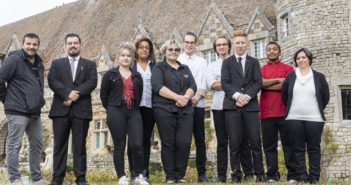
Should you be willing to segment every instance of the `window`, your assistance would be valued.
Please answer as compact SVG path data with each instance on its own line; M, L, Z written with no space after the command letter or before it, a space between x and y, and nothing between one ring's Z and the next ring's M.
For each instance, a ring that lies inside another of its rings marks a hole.
M260 41L255 41L254 44L254 50L255 56L257 59L261 59L266 58L265 48L266 44L266 41L264 40L258 40Z
M282 37L285 38L289 36L290 35L290 31L289 18L289 14L285 14L285 15L281 17L281 23Z
M108 137L109 138L108 128L107 124L105 120L98 120L97 122L96 120L94 132L95 132L95 148L98 149L107 148L107 146L109 141Z
M203 53L204 55L204 57L207 62L207 64L209 64L216 61L218 58L217 53L214 51L207 51Z
M343 120L351 120L351 87L347 87L349 88L342 88L341 91L342 106L342 110Z

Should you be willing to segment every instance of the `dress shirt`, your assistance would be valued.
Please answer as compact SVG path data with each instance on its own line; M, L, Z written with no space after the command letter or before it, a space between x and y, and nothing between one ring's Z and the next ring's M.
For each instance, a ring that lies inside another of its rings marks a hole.
M74 74L72 78L74 82L74 80L75 80L77 68L80 57L81 56L78 56L74 58L70 56L68 56L69 62L70 62L74 59L75 59L74 64L75 70L73 74Z
M137 71L141 74L143 81L143 89L142 98L140 104L140 106L149 107L147 108L152 108L152 99L151 82L151 70L149 65L151 61L148 61L147 67L145 72L141 66L137 61L136 63L137 67Z
M223 60L224 59L218 58L216 61L208 65L206 75L206 79L208 90L217 80L221 80L221 71ZM223 102L225 95L225 94L223 90L222 91L212 90L213 94L212 95L212 104L211 109L214 110L223 110Z
M235 53L236 61L239 62L239 59L237 58L241 57L242 58L241 61L242 66L243 70L243 74L245 75L245 70L246 58L247 54L245 53L244 55L240 56ZM242 93L239 92L236 92L235 94L234 92L233 99L237 100L238 96ZM250 95L249 98L251 99Z
M178 58L179 62L188 66L189 67L194 78L197 86L197 94L202 95L200 96L205 97L207 92L206 77L206 71L207 63L204 59L200 57L195 54L188 56L187 54L183 53ZM205 105L204 98L201 98L196 107L205 108Z

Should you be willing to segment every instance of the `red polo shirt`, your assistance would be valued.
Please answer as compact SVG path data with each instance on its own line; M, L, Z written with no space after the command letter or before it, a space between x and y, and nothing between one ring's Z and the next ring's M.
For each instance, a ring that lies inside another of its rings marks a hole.
M286 109L285 108L281 99L281 91L276 91L266 90L262 89L260 99L260 119L278 117L284 117ZM290 73L294 71L294 69L289 65L283 63L277 60L274 64L270 62L269 62L261 68L262 77L265 79L284 78Z

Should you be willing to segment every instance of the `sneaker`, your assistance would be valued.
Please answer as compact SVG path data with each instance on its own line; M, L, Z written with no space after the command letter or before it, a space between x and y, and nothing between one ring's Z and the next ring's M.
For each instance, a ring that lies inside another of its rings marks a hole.
M267 179L268 184L269 183L271 183L278 182L274 179Z
M38 181L32 183L32 185L47 185L50 183L44 179L42 179Z
M136 184L145 185L149 185L149 183L146 179L141 173L140 175L135 178L135 182Z
M179 179L178 178L177 183L188 183L183 179Z
M288 182L288 183L293 184L295 184L297 181L293 179L290 179Z
M24 185L24 184L21 179L22 178L20 178L16 179L13 183L12 181L11 185Z
M127 176L123 176L119 179L118 184L119 185L129 185L129 181L128 180L126 177Z
M166 184L175 184L177 182L174 180L166 180Z

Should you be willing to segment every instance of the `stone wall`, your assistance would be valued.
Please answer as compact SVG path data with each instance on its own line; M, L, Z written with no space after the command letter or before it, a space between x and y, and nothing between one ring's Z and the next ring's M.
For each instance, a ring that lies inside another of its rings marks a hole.
M343 120L342 118L340 86L351 85L351 55L350 51L351 45L350 35L349 4L349 0L339 0L335 1L325 0L277 0L275 6L278 24L278 38L282 48L282 58L285 63L293 64L293 53L302 47L306 47L312 52L314 56L312 68L324 74L328 82L330 90L330 101L325 111L327 120L326 125L330 127L339 147L336 151L335 158L337 160L334 164L330 165L328 169L323 169L328 172L326 178L333 179L350 179L351 171L350 135L351 131L351 120ZM289 15L289 21L290 35L284 39L282 32L282 23L281 16Z

